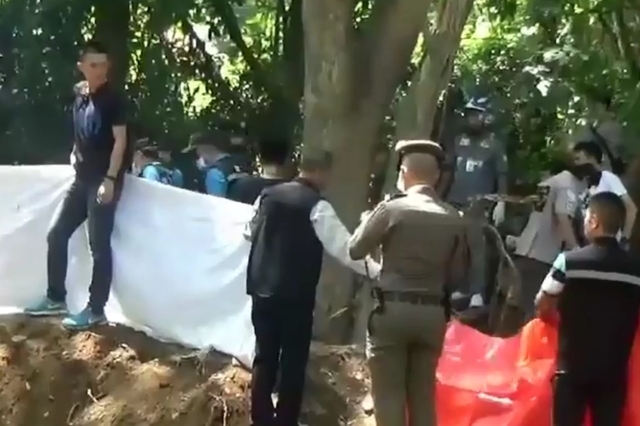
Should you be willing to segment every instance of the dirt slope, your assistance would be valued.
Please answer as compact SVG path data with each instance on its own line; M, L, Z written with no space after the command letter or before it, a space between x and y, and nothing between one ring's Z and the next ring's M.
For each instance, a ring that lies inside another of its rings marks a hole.
M179 425L184 426L249 426L247 397L250 375L226 357L211 353L203 363L194 357L186 358L188 350L158 342L128 328L105 326L93 332L69 333L52 320L33 320L18 316L0 318L0 426L107 426ZM373 426L373 421L361 412L361 403L368 382L362 360L352 348L313 345L303 420L308 426Z

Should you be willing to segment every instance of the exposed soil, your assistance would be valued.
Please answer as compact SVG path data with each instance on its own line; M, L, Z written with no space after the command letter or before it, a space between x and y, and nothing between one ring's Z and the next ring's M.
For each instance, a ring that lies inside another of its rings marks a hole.
M90 332L68 333L54 320L33 320L20 316L0 317L0 424L4 426L107 426L170 426L248 426L248 393L250 374L227 357L213 353L205 357L189 357L190 350L152 340L142 333L120 326L105 326ZM362 358L353 347L330 347L314 344L308 372L307 391L302 422L310 426L374 426L374 420L362 412L361 403L367 390L368 380Z

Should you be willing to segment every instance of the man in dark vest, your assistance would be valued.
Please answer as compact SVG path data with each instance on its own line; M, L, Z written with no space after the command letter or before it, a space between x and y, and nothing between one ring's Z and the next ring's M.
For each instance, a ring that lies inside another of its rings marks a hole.
M228 192L227 198L231 200L247 204L253 205L263 189L285 182L291 179L287 172L286 167L291 155L291 144L286 141L276 140L266 140L259 143L260 176L252 176L249 175L238 178Z
M553 411L553 426L582 426L588 409L591 414L591 425L596 426L621 426L627 389L628 362L637 330L640 307L640 258L622 248L616 237L625 222L625 205L618 195L612 192L599 192L590 198L584 224L585 235L590 244L583 248L560 254L542 284L540 293L536 299L538 314L542 319L556 322L556 312L559 318L558 348L554 384Z
M253 426L297 426L300 411L311 338L316 289L320 275L324 250L350 268L363 275L377 276L380 266L369 259L352 262L348 254L349 233L321 192L326 185L331 165L331 157L328 153L316 158L304 157L300 166L300 176L295 180L266 188L256 202L256 212L245 232L251 243L247 272L247 292L253 299L252 318L256 339L256 350L252 376L251 405ZM275 412L271 397L280 367L279 399Z

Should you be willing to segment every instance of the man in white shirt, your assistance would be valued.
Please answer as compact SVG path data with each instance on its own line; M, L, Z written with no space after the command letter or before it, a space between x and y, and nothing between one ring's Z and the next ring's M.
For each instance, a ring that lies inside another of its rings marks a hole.
M562 250L571 250L578 247L578 241L573 229L572 220L579 205L579 194L586 188L580 176L571 171L566 170L542 181L538 186L537 196L533 204L534 209L530 216L527 224L520 236L514 239L516 256L514 260L522 279L520 297L520 306L524 309L525 319L531 318L534 313L534 300L540 285L547 273L554 260Z
M602 192L612 192L619 196L625 204L626 212L625 224L620 237L624 247L626 246L631 235L637 211L637 207L629 195L624 185L618 176L608 171L602 169L603 153L601 147L595 142L589 141L585 141L574 144L573 152L575 167L578 172L584 175L587 183L587 188L583 193L581 197L581 212L585 213L590 197L595 194Z
M301 407L307 361L311 339L316 290L322 266L323 250L358 273L372 277L379 275L380 266L369 258L357 261L352 260L349 254L350 234L337 216L331 204L320 194L326 184L331 165L331 155L327 154L321 158L303 157L300 167L300 176L292 181L265 188L256 202L256 213L246 231L251 243L247 272L247 292L252 298L252 318L256 339L256 352L253 367L251 397L251 418L254 426L280 425L284 426L297 425ZM281 370L278 404L274 411L271 395L276 384L278 370Z

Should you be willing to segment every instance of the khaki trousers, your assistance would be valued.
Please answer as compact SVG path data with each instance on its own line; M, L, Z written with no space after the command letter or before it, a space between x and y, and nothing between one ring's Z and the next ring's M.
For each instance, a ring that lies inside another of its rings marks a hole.
M369 366L372 380L372 395L375 407L376 426L403 426L407 424L407 410L412 426L437 426L435 396L436 398L436 371L444 340L446 325L444 310L441 306L415 304L396 302L386 302L384 312L372 314L370 325L368 343Z

